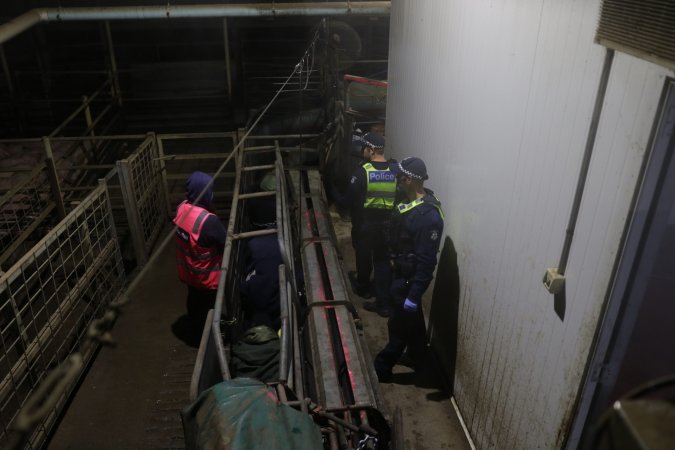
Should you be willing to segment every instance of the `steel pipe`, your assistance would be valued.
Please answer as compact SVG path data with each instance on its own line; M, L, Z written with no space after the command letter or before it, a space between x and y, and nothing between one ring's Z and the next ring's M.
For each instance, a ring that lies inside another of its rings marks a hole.
M0 43L5 42L40 22L107 20L143 20L150 19L226 17L257 17L367 15L385 16L390 14L391 1L377 1L347 2L276 3L254 4L214 4L192 5L134 6L91 7L39 8L31 10L0 26Z
M42 9L33 9L1 25L0 26L0 43L4 43L17 35L39 23L47 20L46 12L45 14Z

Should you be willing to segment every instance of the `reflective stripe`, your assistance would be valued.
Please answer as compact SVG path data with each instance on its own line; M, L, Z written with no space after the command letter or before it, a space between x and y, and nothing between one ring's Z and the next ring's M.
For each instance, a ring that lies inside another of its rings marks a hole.
M186 247L180 245L176 245L176 249L185 255L190 257L196 260L207 260L211 258L213 253L209 252L201 254L197 254L192 251L191 252L191 248L184 248Z
M398 209L399 213L403 214L413 209L423 203L424 203L422 199L420 198L406 204L403 203L398 205Z
M389 209L393 208L396 189L396 183L395 174L387 168L384 170L379 170L374 167L372 163L368 162L362 166L366 172L366 195L364 201L363 207L367 209Z
M386 198L395 198L395 192L373 190L368 193L370 194L374 194L374 196L376 196Z
M200 231L200 227L202 222L209 213L205 210L202 210L195 221L192 232L194 233L198 233Z
M190 272L198 274L205 274L220 271L220 266L214 266L207 268L203 269L194 267L187 264L184 260L177 258L177 265L181 266Z
M410 211L424 202L423 197L406 204L398 204L397 209L400 214L404 214ZM443 221L445 220L444 214L440 206L435 204L431 204L438 210L440 216Z

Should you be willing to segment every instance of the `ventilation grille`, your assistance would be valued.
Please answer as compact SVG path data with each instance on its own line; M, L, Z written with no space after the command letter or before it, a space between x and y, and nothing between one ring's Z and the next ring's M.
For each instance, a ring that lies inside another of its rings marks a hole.
M600 19L596 37L597 42L601 45L673 68L675 67L675 1L671 0L603 0Z

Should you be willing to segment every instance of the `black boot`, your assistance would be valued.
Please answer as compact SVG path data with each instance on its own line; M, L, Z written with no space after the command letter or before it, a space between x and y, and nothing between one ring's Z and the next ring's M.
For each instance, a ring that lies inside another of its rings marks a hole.
M357 276L355 271L349 271L348 275L353 293L365 299L371 298L370 287L368 286L360 286L357 280Z
M390 316L391 312L388 306L384 305L378 305L376 301L370 302L364 302L364 309L371 312L375 312L382 317L386 318Z

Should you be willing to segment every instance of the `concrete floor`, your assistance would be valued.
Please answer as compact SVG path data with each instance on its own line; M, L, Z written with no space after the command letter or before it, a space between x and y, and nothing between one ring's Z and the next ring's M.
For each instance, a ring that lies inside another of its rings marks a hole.
M178 411L188 403L189 382L198 349L186 345L171 329L177 326L181 337L185 305L186 289L176 277L173 245L169 245L147 271L131 295L132 300L114 326L112 333L118 344L115 348L104 347L100 351L78 391L48 448L55 449L152 449L184 448L182 425Z
M111 331L118 343L115 348L102 347L47 448L54 449L179 449L184 447L179 410L188 403L189 382L197 350L183 340L186 288L178 281L175 271L173 246L169 245L148 269L131 294L132 300ZM470 449L442 382L437 378L421 383L408 367L396 366L394 383L380 385L387 412L391 415L397 406L402 409L406 449L415 450ZM363 299L353 296L363 324L367 343L372 356L384 346L387 338L386 320L362 308ZM332 215L345 272L354 268L354 259L350 241L350 223L342 221L333 210Z
M424 376L416 376L411 369L403 366L394 366L394 383L379 384L387 414L392 414L397 407L402 410L405 448L411 450L444 450L448 449L467 450L471 448L452 405L439 372L433 372ZM384 347L387 341L387 320L374 313L366 311L363 307L364 300L352 293L352 299L356 306L363 324L367 345L372 356ZM343 220L332 207L330 212L343 262L343 267L346 277L348 271L354 270L354 255L350 237L351 223ZM433 290L433 284L427 291L426 295L430 295Z

